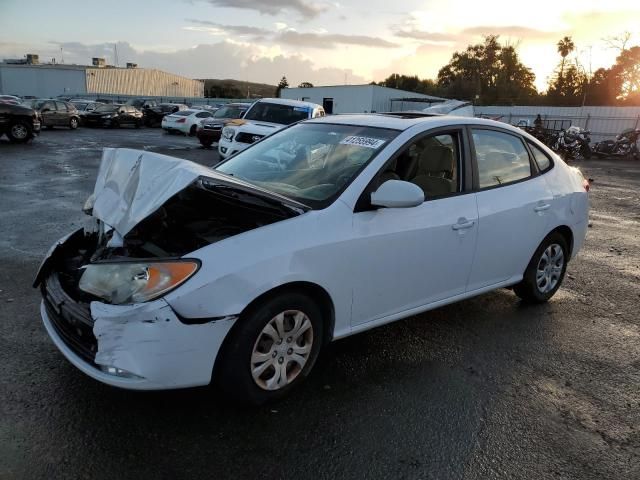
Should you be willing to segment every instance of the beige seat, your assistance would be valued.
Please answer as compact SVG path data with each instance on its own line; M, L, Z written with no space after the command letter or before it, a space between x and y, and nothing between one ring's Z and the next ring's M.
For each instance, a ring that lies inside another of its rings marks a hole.
M423 150L419 158L417 176L411 181L421 187L425 194L425 198L450 194L455 192L456 184L454 176L454 157L452 149L448 147L440 145L431 145Z

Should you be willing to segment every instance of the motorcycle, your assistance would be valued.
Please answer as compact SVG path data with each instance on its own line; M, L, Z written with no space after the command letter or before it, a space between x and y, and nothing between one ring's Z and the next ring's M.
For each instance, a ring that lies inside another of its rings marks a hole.
M582 157L586 159L590 158L592 151L590 147L590 131L576 126L571 126L565 130L560 131L551 148L562 157L566 160L576 160Z
M640 160L640 154L637 143L640 136L640 129L627 129L616 136L615 140L607 140L596 143L593 150L595 154L601 157L624 157L624 158Z

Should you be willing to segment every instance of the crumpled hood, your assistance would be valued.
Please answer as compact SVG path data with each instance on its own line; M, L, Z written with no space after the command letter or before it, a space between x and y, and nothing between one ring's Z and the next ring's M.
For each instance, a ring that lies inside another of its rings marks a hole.
M138 150L118 148L105 148L93 193L85 205L85 210L90 210L93 216L113 228L123 237L139 223L158 209L173 196L200 178L205 178L216 184L231 186L271 200L275 200L292 208L306 210L308 207L295 201L217 172L207 167L188 161L160 154Z

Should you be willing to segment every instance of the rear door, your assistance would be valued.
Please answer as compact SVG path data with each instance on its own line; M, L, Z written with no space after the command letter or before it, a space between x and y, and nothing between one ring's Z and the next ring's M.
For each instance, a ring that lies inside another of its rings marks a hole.
M69 122L70 115L69 114L68 108L65 102L56 101L56 113L55 117L56 125L61 126L67 126Z
M500 283L523 274L536 248L547 233L549 213L553 199L552 193L532 160L521 136L515 133L493 128L470 128L471 144L474 162L476 196L479 216L479 223L477 249L469 279L468 290L472 291Z

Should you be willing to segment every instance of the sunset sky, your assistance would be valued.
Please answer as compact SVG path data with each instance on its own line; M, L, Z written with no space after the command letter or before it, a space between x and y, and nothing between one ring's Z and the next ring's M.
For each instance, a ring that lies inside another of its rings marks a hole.
M58 0L54 1L0 0L0 58L18 58L27 53L39 53L41 60L85 64L94 56L106 56L108 63L114 63L114 43L117 47L119 64L136 61L141 67L158 68L194 78L233 78L274 84L285 74L292 85L307 80L317 85L367 82L382 79L391 73L416 74L423 78L435 78L439 68L449 60L453 52L481 40L483 35L499 34L502 41L517 44L523 62L535 71L537 88L544 90L549 76L560 59L555 44L564 35L572 36L577 47L576 53L588 71L590 57L592 71L615 62L616 52L603 39L630 31L633 35L630 44L640 44L640 1L623 0L566 2L541 0L530 2L439 0L391 2L387 0L345 0L341 1L305 0L109 0Z

